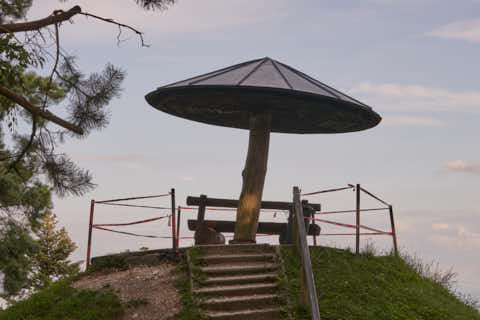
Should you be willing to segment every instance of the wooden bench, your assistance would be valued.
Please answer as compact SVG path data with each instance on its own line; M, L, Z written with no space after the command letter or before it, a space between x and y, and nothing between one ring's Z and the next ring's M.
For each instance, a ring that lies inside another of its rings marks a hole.
M195 231L198 225L202 223L214 229L218 232L224 232L233 233L235 229L235 221L209 220L205 220L205 215L206 207L238 208L238 200L232 199L209 198L205 195L201 195L200 197L188 196L186 201L188 206L198 206L198 214L196 220L188 220L188 226L190 231ZM285 235L287 231L287 223L265 222L259 222L257 232L257 234L268 234ZM292 205L290 202L268 201L261 201L261 209L280 210L289 210ZM320 235L320 227L313 223L310 226L308 235ZM320 211L322 205L310 203L305 199L301 204L312 206L316 211Z

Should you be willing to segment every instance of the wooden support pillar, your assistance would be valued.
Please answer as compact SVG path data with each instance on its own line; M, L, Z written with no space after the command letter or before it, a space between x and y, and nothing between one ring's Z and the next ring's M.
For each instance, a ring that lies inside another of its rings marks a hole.
M242 189L238 204L234 239L230 243L255 243L259 214L267 167L269 144L271 125L271 114L256 114L250 116L249 121L250 133L248 150L245 167L242 173L243 181Z
M199 227L204 220L205 219L206 203L207 196L205 195L200 195L200 200L198 206L197 220L197 224Z

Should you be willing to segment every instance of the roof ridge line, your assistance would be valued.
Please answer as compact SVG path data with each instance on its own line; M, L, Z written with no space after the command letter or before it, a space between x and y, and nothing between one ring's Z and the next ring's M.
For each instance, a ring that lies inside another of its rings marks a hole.
M290 89L294 90L293 86L290 83L285 76L281 71L277 65L277 61L272 59L271 58L272 63L277 71L281 76L282 78L288 86ZM279 61L278 63L280 63Z
M332 94L336 96L339 100L346 101L340 96L344 96L352 100L361 105L373 110L372 107L371 107L364 103L340 91L316 79L302 72L280 62L279 63L288 68L299 73L305 77L308 81L320 87L320 85L326 87L325 91L332 92Z
M239 85L240 85L249 77L262 65L270 58L267 57L265 57L261 59L262 61L255 67L245 76L236 84Z
M344 96L356 102L357 103L370 109L373 110L371 107L364 103L352 97L347 94L343 93L343 92L336 89L306 74L304 75L309 78L310 78L314 81L317 82L326 87L330 90L334 91L342 96ZM340 99L344 101L346 100L342 99Z
M333 95L334 97L340 100L343 100L338 94L337 92L333 92L331 87L328 86L317 80L298 70L292 67L279 62L281 65L289 69L298 75L300 75L309 82ZM323 88L322 86L328 87L326 88L328 89Z

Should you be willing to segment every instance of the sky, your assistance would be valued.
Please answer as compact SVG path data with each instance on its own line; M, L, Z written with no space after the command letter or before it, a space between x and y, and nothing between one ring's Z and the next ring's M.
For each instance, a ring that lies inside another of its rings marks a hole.
M61 26L61 43L66 51L78 57L77 63L86 73L100 71L109 61L127 72L122 94L110 104L111 121L108 127L81 140L68 140L60 149L91 172L97 185L95 190L81 197L54 198L54 211L78 247L72 260L85 259L90 201L165 193L175 187L178 205L185 205L186 195L204 195L221 198L238 198L241 186L241 174L247 151L248 131L219 127L190 121L165 114L149 106L143 96L158 87L248 60L268 56L295 68L369 105L384 118L377 127L361 132L330 135L271 134L268 170L263 197L267 200L291 201L293 185L306 192L338 187L358 183L393 205L401 251L458 272L458 290L480 299L479 258L480 240L480 152L478 146L480 111L480 0L343 0L339 1L233 0L181 0L166 11L145 12L131 0L67 1L42 0L35 2L28 19L42 18L58 8L67 9L77 4L85 11L133 26L144 32L149 47L141 47L136 35L124 29L120 36L123 41L117 46L117 27L79 15ZM170 240L138 238L94 230L92 256L137 249L169 247ZM165 210L149 210L96 205L95 223L126 222L166 214ZM324 211L354 209L355 194L348 190L309 197L310 202L321 203ZM164 219L157 222L123 229L132 232L169 236L168 221ZM362 222L388 231L389 223L385 213L364 213ZM355 245L353 237L324 237L319 238L319 244L342 247ZM392 243L389 237L362 238L362 246L369 241L382 250L390 250ZM284 221L285 214L266 212L261 214L261 221ZM168 197L134 203L169 207ZM234 214L209 212L208 218L234 219ZM362 208L380 206L367 196L362 196ZM353 222L353 215L328 216L335 221ZM336 232L330 225L321 224L322 232ZM196 214L184 209L183 222ZM182 235L192 236L182 224ZM182 246L191 245L191 240L183 239ZM258 241L276 241L265 237Z

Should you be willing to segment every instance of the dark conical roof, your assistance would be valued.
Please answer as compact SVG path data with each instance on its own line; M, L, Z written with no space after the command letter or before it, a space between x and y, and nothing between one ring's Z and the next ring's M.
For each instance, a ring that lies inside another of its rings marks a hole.
M156 108L171 114L193 120L223 126L248 129L248 113L268 112L272 114L272 131L290 133L332 133L356 131L371 128L380 122L381 118L367 105L344 94L281 62L266 57L242 63L161 87L146 96L147 101Z

